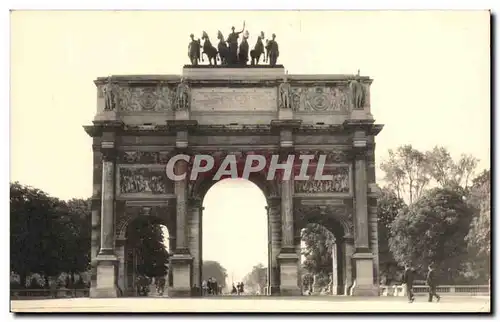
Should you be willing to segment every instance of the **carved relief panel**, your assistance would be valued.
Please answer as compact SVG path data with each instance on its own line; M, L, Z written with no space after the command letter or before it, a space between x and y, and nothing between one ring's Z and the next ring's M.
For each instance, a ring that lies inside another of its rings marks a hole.
M317 86L315 87L293 87L291 95L291 103L293 111L306 112L326 112L347 113L349 110L349 92L346 86Z
M151 111L155 112L164 111L173 111L175 99L175 88L166 85L150 86L125 86L121 85L117 91L119 110L127 112L146 112Z
M117 194L124 196L140 196L146 197L151 196L151 197L163 195L173 194L173 183L167 178L165 166L149 166L149 167L137 165L138 166L130 166L120 165L119 168L117 182Z
M351 184L352 180L351 175L351 170L349 165L343 165L341 166L330 166L324 168L322 174L325 175L333 175L333 180L314 180L315 168L308 171L309 180L294 180L294 188L295 194L310 194L325 193L352 194Z

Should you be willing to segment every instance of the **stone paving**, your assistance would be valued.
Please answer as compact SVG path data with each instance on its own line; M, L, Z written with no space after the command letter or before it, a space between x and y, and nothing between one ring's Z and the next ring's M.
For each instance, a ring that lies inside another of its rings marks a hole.
M240 297L194 298L191 299L149 298L92 299L86 298L64 299L30 300L11 300L11 312L116 312L252 312L371 312L491 312L490 297L467 297L463 296L451 297L443 297L439 303L428 303L425 297L418 297L414 303L408 303L405 298L397 297L383 297L365 298L316 296L304 297L255 297L244 296Z

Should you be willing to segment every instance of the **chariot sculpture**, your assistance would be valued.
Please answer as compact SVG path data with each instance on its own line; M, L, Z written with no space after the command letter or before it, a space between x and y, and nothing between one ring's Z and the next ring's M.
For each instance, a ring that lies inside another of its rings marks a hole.
M211 42L208 33L203 30L201 39L195 40L193 34L190 35L191 41L188 48L188 56L192 65L197 66L200 61L204 62L206 56L209 66L216 66L218 61L220 65L231 66L246 66L250 60L251 65L259 65L262 55L264 63L268 62L271 67L275 67L279 56L278 45L276 41L276 35L272 33L272 39L266 39L263 30L259 34L253 49L249 49L248 39L250 35L249 31L245 29L245 22L243 22L243 28L239 31L235 31L234 25L231 29L231 32L226 39L219 29L217 35L218 43L216 48ZM240 34L242 34L242 40L240 41Z

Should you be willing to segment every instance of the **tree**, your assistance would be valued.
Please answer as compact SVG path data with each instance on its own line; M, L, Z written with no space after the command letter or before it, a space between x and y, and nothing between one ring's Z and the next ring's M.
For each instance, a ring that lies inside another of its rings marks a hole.
M378 225L378 236L379 258L380 276L385 275L388 279L387 283L389 283L398 265L393 256L390 250L389 243L389 239L391 236L391 226L394 220L400 211L405 211L407 207L403 200L396 195L393 191L387 188L383 188L377 203Z
M381 168L385 174L384 178L388 188L395 192L398 198L408 198L409 204L415 202L426 189L433 186L444 188L448 187L452 188L459 187L463 189L467 188L478 164L478 159L470 155L462 154L457 161L453 160L450 153L446 148L437 146L430 151L421 152L410 145L403 145L394 150L389 150L389 158L381 163Z
M134 224L129 231L128 238L129 245L135 249L138 260L137 271L139 275L150 277L157 277L166 276L168 269L169 255L164 244L164 239L163 232L160 226L153 223L149 220L145 219L143 220L139 219L134 222Z
M224 288L226 287L226 283L227 273L226 269L218 262L216 261L209 260L207 261L203 261L202 274L202 279L206 281L211 277L215 278L217 281L218 285Z
M65 241L63 248L64 264L64 271L70 273L72 286L74 283L74 274L85 271L89 268L91 247L90 248L91 238L91 198L87 199L72 199L66 202L60 218L61 224L64 228L64 235L60 237Z
M317 276L320 286L325 286L329 280L329 274L331 274L333 270L332 255L332 248L335 243L335 238L332 232L323 226L318 224L310 223L302 230L301 235L302 240L305 244L305 247L302 252L305 257L303 264L305 270L310 273Z
M39 273L44 275L47 281L47 276L53 276L61 272L62 267L61 262L62 254L61 250L64 240L60 237L64 230L58 219L64 204L57 199L51 197L41 190L15 182L10 184L10 220L11 270L19 274L22 286L26 285L27 276L31 273Z
M267 269L261 262L253 267L251 272L250 272L244 277L243 281L246 286L250 289L258 290L262 292L265 288L267 284Z
M451 282L463 272L467 255L465 237L468 233L472 217L472 209L466 204L462 190L456 190L448 188L435 188L425 193L420 199L403 211L399 212L391 227L391 236L389 242L390 248L396 260L400 263L410 262L420 273L424 273L428 264L435 263L441 270L446 281Z
M469 195L469 204L473 207L475 212L471 225L470 230L466 238L469 247L470 255L470 262L471 274L477 279L485 279L490 273L491 241L491 177L490 170L484 170L478 177L474 179Z
M468 187L470 180L473 175L479 160L471 155L462 154L457 162L455 162L446 148L436 146L430 151L426 152L426 156L428 164L428 170L430 175L440 187L453 187L457 186L464 189Z
M385 173L385 180L390 188L395 192L398 198L403 198L407 193L408 195L410 205L415 200L417 200L430 180L429 169L427 159L425 154L415 149L410 145L404 145L397 148L395 151L391 149L389 151L389 159L381 163L381 168Z

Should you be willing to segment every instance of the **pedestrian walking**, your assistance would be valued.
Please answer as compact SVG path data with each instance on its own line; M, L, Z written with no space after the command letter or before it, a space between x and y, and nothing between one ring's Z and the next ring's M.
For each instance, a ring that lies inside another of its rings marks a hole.
M409 303L412 303L414 300L413 286L414 276L414 272L412 268L409 264L405 264L405 270L403 276L403 283L406 284L406 290L408 298Z
M428 267L427 279L426 280L427 284L429 288L429 293L428 302L432 302L434 296L436 299L438 303L440 301L440 297L437 293L436 291L438 283L436 273L434 268L432 264L431 263Z

